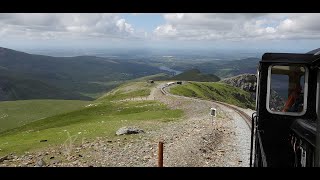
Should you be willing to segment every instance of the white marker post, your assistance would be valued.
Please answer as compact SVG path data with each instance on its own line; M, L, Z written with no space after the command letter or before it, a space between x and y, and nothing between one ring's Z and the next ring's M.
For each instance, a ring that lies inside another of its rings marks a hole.
M216 108L211 108L210 110L210 114L212 118L212 124L214 127L214 117L216 117Z
M215 132L216 128L214 125L214 119L216 116L216 108L212 108L214 107L210 108L210 114L212 118L212 129L213 127L212 132L213 136L215 136Z

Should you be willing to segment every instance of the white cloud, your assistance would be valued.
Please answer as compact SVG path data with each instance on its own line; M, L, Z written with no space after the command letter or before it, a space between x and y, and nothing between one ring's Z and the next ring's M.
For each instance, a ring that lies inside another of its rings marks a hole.
M126 23L125 19L119 19L116 23L117 26L121 32L133 33L134 31L134 30L130 24Z
M124 18L120 18L118 14L76 14L72 13L62 14L50 14L48 13L44 14L40 13L28 14L19 13L15 14L0 14L0 37L16 37L36 39L54 39L58 37L62 38L73 38L80 37L78 38L89 37L104 37L123 38L123 36L134 35L135 31L131 24L129 24Z
M296 31L298 27L297 28L296 22L292 21L294 20L288 19L283 20L285 21L280 22L279 26L277 27L279 30L280 31L288 32L292 32Z
M165 25L159 26L153 31L159 36L175 36L177 33L177 31L175 27L172 26L174 25L167 24Z
M265 28L266 32L269 33L275 33L276 32L275 28L271 27L269 27Z
M320 14L296 14L288 13L276 14L232 13L179 13L161 14L165 20L163 24L158 24L154 30L149 32L139 28L142 24L147 27L150 20L146 20L146 22L139 22L136 27L120 14L114 14L110 13L102 14L95 13L83 14L72 13L62 14L39 13L27 14L20 13L16 14L8 14L0 13L0 40L5 41L10 41L10 39L23 40L34 39L47 40L64 40L66 41L79 39L82 40L100 40L105 38L117 41L142 39L145 40L151 40L156 39L177 41L181 40L208 41L214 41L218 40L225 41L265 40L298 39L320 39L320 23L317 22L320 18ZM143 14L138 13L130 15L135 18L132 22L136 22L142 16L149 16L149 14Z
M257 39L257 40L278 39L300 39L319 38L320 34L320 25L318 21L320 18L320 14L251 14L247 13L239 14L203 14L195 13L197 14L188 13L186 14L164 14L163 16L166 21L166 23L157 27L154 31L154 35L159 38L169 39L192 40L248 40L248 39L252 40ZM172 27L174 27L174 32L167 30Z

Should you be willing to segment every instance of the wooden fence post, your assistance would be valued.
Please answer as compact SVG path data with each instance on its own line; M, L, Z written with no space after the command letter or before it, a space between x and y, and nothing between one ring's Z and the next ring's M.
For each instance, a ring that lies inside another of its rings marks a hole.
M161 140L158 145L158 167L163 167L163 143Z

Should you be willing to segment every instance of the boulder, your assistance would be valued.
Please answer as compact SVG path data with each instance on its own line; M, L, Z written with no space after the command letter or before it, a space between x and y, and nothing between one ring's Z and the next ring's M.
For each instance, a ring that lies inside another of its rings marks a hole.
M9 160L8 155L5 156L0 158L0 163L6 160Z
M46 164L43 159L40 159L36 164L35 168L36 167L41 167L46 166Z
M123 127L121 128L116 131L116 135L120 135L133 134L143 133L145 132L141 129L134 127Z

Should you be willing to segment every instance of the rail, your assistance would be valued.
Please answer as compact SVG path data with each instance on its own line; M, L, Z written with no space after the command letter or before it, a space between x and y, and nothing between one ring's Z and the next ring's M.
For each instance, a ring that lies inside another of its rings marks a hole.
M254 115L255 113L252 114L252 117L248 115L248 114L237 108L229 104L223 102L212 100L210 101L227 107L233 110L239 114L244 120L248 126L251 131L251 141L250 158L250 167L252 167L253 146L254 138L255 131L253 127L254 127ZM170 94L171 95L173 94L168 93L166 89L168 87L173 85L175 84L168 84L170 85L165 85L160 88L162 94L166 95ZM263 150L262 148L263 158L262 157L263 162L263 165L266 166L266 161ZM205 99L204 99L196 97L192 97L193 98L191 99L203 100L207 100ZM176 96L187 98L191 98L191 97L180 96L178 95L173 95Z
M251 123L252 125L251 116L248 115L248 114L233 106L223 102L212 100L208 100L210 101L227 107L234 110L236 112L243 118L250 129L251 129ZM172 86L170 85L166 85L166 86L162 86L160 89L162 93L163 94L165 95L169 94L166 90L167 87ZM196 97L191 97L194 99L202 100L206 100L208 99L204 99ZM178 96L180 95L176 95L174 96ZM186 96L182 96L180 97L184 97Z

